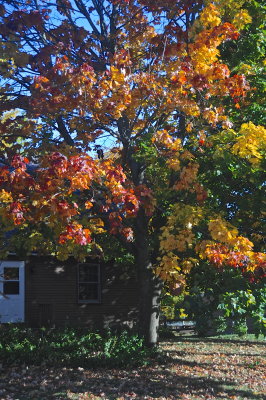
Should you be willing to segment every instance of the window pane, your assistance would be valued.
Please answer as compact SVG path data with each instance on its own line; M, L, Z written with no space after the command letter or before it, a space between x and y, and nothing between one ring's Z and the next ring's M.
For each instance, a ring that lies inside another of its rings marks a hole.
M4 280L19 280L19 268L17 267L4 267Z
M82 282L98 282L98 265L88 264L80 264L79 267L79 281Z
M79 284L79 300L85 301L98 300L99 300L98 291L98 284L87 284L81 283L83 284Z
M3 285L3 293L7 295L14 295L19 294L19 282L4 282Z

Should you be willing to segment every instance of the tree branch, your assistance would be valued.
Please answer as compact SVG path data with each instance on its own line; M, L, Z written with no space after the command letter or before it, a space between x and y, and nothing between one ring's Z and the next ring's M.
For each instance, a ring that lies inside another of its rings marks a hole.
M56 119L58 130L60 134L68 145L73 146L75 145L75 143L73 139L71 137L67 129L63 120L62 116L60 116L56 118Z

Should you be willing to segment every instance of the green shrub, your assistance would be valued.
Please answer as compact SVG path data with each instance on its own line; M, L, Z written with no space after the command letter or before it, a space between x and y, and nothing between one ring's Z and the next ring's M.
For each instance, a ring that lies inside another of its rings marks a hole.
M196 323L196 329L200 335L227 333L235 333L242 336L248 333L255 333L257 336L261 334L266 336L266 282L265 278L260 280L250 280L243 276L238 268L226 267L222 269L217 269L205 262L200 262L192 271L188 279L188 285L186 289L189 293L184 299L183 306L190 319L193 319Z
M266 287L256 288L253 292L250 290L238 290L234 292L227 292L220 297L220 301L218 308L222 311L224 318L230 318L233 322L233 331L241 336L245 335L248 331L247 320L249 319L252 324L252 329L256 336L262 335L266 336Z
M102 334L92 332L82 329L33 329L20 327L9 325L2 325L0 328L0 359L5 364L34 364L39 365L43 363L47 365L82 367L129 366L144 365L150 362L151 358L155 353L145 347L142 339L136 335L132 335L127 332L116 334L109 332Z
M184 304L186 311L189 315L196 323L196 329L199 334L203 336L210 334L217 334L228 332L234 333L243 336L248 333L254 333L257 337L261 334L266 336L266 288L264 287L252 290L248 289L242 290L236 290L232 292L216 293L212 290L207 290L201 293L197 292L190 295L185 299Z

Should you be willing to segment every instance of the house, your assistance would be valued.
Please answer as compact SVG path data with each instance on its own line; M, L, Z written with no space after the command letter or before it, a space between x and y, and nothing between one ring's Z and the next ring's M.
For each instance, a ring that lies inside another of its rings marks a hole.
M111 263L100 263L98 259L91 259L84 263L79 263L71 258L67 261L61 262L52 257L43 257L32 255L26 261L19 260L14 256L0 262L0 323L24 323L29 327L51 326L65 327L70 326L85 326L92 329L132 327L137 319L138 311L138 288L136 279L133 273Z

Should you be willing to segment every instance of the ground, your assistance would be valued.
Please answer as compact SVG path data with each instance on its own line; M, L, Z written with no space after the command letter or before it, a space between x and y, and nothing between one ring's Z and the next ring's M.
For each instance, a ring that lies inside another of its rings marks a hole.
M203 399L266 400L266 350L265 341L252 338L248 340L223 336L224 337L199 338L192 336L177 336L161 343L161 347L165 354L160 361L148 366L131 369L106 369L92 370L80 368L49 368L45 366L45 360L42 366L15 366L7 368L2 367L0 378L0 400L55 400L86 400L90 399L99 400L118 400L143 399L173 400L177 399L196 400Z

